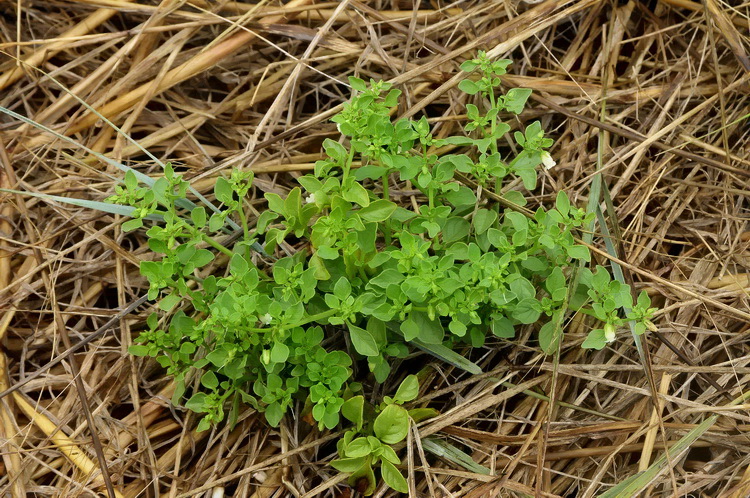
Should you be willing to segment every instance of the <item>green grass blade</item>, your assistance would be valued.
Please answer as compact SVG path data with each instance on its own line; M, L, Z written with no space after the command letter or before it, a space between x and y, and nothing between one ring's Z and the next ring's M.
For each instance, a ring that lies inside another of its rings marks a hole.
M647 469L624 480L600 495L598 498L630 498L638 495L642 490L653 482L667 467L669 461L675 461L695 442L715 424L719 417L718 413L711 416L690 431L668 450L669 454L665 453L650 465ZM746 392L731 402L726 406L736 406L750 398L750 392Z
M472 472L483 475L491 475L490 469L477 463L466 453L445 441L438 438L428 437L421 441L424 450L436 456L443 458Z
M29 196L53 201L105 212L112 214L132 217L135 208L130 206L126 206L96 201L81 199L64 197L53 195L40 193L20 191L11 189L0 188L0 192Z
M466 371L472 374L482 374L481 368L477 365L451 349L446 347L441 344L428 344L423 342L418 339L407 341L423 351L456 367ZM387 328L401 337L404 336L397 324L391 322L386 324Z
M666 469L668 460L666 452L645 470L634 475L622 481L598 497L600 498L628 498L636 496ZM692 444L714 425L718 418L718 413L709 417L703 422L697 426L679 440L673 447L669 449L669 455L672 460L679 458L680 454L689 449Z

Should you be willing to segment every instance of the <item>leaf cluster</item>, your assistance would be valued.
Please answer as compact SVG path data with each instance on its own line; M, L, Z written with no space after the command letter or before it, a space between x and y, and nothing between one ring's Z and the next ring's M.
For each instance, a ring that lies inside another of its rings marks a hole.
M253 174L238 169L216 182L213 194L222 207L209 215L203 207L184 209L189 184L168 165L152 189L141 188L132 172L110 200L135 207L134 216L122 228L133 231L154 217L164 221L147 229L149 247L160 258L141 262L140 272L149 282L149 299L158 299L159 314L153 314L130 353L155 358L178 383L173 400L202 415L198 429L202 431L227 418L234 424L243 403L257 409L273 427L296 402L323 429L333 429L346 420L354 426L339 443L335 468L352 474L352 482L365 478L369 493L376 487L375 470L391 488L406 492L406 482L397 467L401 463L394 447L405 439L410 421L434 414L428 409L407 410L401 405L416 398L419 387L415 377L408 376L396 393L377 406L368 405L353 375L355 363L366 365L376 383L388 380L394 359L406 358L417 347L444 358L465 346L483 347L488 338L512 339L518 327L539 323L539 345L547 353L562 341L561 320L569 310L586 313L605 325L592 331L583 347L600 348L615 339L617 328L632 321L639 334L652 327L650 300L642 293L634 305L629 288L612 279L606 268L586 269L591 257L587 247L576 243L575 233L592 220L561 191L550 209L539 207L530 215L484 200L483 190L492 190L519 207L527 203L521 191L503 192L503 186L518 177L528 191L536 187L538 165L548 162L551 143L538 120L513 133L513 147L500 145L512 127L501 119L522 113L531 90L497 91L510 61L492 61L483 53L461 66L466 72L478 72L478 79L466 78L459 87L478 100L467 105L468 120L461 135L437 139L427 118L391 120L401 94L388 83L349 78L355 94L334 119L344 139L324 141L325 158L285 196L266 193L267 207L251 229L244 202L252 189ZM389 189L394 182L417 190L418 206L410 210L394 202ZM241 229L239 241L227 248L223 242L232 225ZM457 171L480 185L475 191L455 179ZM292 255L274 258L292 243L299 249ZM448 146L455 152L438 156L437 149ZM264 253L253 252L263 242Z

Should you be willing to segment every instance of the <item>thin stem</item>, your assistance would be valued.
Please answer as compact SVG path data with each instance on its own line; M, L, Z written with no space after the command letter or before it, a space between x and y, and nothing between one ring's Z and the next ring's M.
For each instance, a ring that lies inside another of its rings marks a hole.
M389 173L387 172L382 176L383 194L383 200L390 200L389 189ZM385 220L385 224L384 237L386 245L390 246L391 242L392 232L390 218Z
M249 231L247 219L246 215L244 211L243 200L239 199L238 212L243 230L245 242L249 240Z
M234 253L229 249L219 243L212 238L207 235L202 233L195 230L195 232L200 238L211 246L218 250L224 254L231 258Z
M349 154L343 168L342 186L345 183L349 175L355 152L353 146L350 144Z

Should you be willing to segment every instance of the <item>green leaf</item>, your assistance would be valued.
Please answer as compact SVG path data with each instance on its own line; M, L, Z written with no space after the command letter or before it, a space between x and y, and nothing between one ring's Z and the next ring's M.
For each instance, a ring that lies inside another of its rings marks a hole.
M181 297L178 293L173 293L166 296L160 300L159 304L159 308L164 311L168 311L172 309L176 304L180 302Z
M560 191L557 195L556 200L556 208L563 216L567 216L569 214L571 205L569 199L567 195L564 191Z
M553 300L558 301L564 300L567 293L566 280L561 268L556 266L548 276L545 282L545 285Z
M273 427L277 427L284 414L284 410L279 403L273 403L266 408L265 416L268 423Z
M416 423L438 416L440 412L433 408L416 408L408 411L410 418Z
M475 229L477 234L481 234L485 232L494 224L497 219L497 212L492 210L484 209L478 209L474 217L474 223Z
M458 189L450 192L445 195L445 199L456 207L467 206L472 206L476 204L477 200L474 191L464 185L460 185Z
M593 349L600 350L604 348L609 342L606 337L603 329L594 329L589 333L587 337L582 344L581 348L588 349Z
M129 346L128 351L131 355L142 357L145 356L149 356L150 347L146 345L141 345L137 344Z
M214 390L218 387L219 383L218 379L215 373L209 370L205 372L201 378L201 384L206 388L210 390Z
M366 461L366 457L361 457L357 458L345 458L334 460L330 464L332 467L341 472L352 473L362 468Z
M370 454L372 450L370 445L366 437L361 437L352 441L346 446L345 451L346 456L350 458L361 458L366 456Z
M348 78L350 86L354 89L358 91L364 92L367 91L367 86L365 82L361 79L356 77L350 76Z
M381 474L385 483L390 487L395 490L402 493L408 493L409 491L408 485L406 480L398 469L390 462L383 460L381 463Z
M192 220L195 227L199 229L205 227L207 220L207 216L205 208L201 207L197 207L192 210L190 214Z
M492 319L491 328L493 334L498 337L503 338L513 338L515 335L515 329L513 324L510 320L505 317L498 316L498 317Z
M470 72L474 71L479 64L477 61L473 60L468 60L463 62L460 66L461 70L465 72Z
M402 382L394 396L394 401L398 403L403 403L411 401L415 399L419 392L419 383L416 375L409 375Z
M348 189L347 189L341 193L344 199L350 202L358 204L364 208L369 206L370 202L368 192L362 185L357 182L352 182Z
M249 266L246 260L239 254L235 253L232 257L230 261L230 272L235 276L239 277L243 277L249 270Z
M369 206L363 208L358 211L358 213L363 220L369 222L381 222L386 220L393 214L397 207L396 204L388 200L380 199L369 204Z
M508 91L505 97L505 109L510 112L517 114L519 114L523 111L525 104L532 92L532 89L520 88L513 88Z
M470 231L470 223L462 217L455 216L447 219L442 229L443 241L445 243L449 243L459 241L468 236Z
M352 290L351 285L346 277L339 278L334 286L333 293L339 300L344 300L351 295Z
M474 95L479 92L481 88L478 84L471 80L465 79L458 84L458 88L465 93L470 95Z
M533 298L525 298L518 302L511 311L512 317L523 324L529 324L534 323L538 320L540 313L539 302Z
M409 427L409 419L408 412L403 408L397 405L388 405L377 417L373 425L373 429L376 437L386 444L395 444L400 442L406 438Z
M542 326L539 333L539 341L541 349L547 354L552 354L557 350L560 336L560 329L558 328L557 321L553 315L553 318Z
M372 316L367 319L366 329L372 336L378 346L379 349L384 348L388 345L387 342L386 327L383 321Z
M206 403L208 396L204 393L198 392L193 395L185 404L186 408L196 413L203 413L208 411L208 407Z
M418 337L420 333L419 327L415 321L410 318L401 323L400 329L404 336L405 340L410 341Z
M232 203L233 199L233 191L230 184L226 179L222 177L218 177L215 184L214 188L214 192L217 200L221 202L226 205Z
M341 414L348 420L356 425L357 430L361 430L364 423L364 418L363 414L364 408L364 398L362 395L358 395L351 398L343 403L341 407Z
M122 230L125 232L129 232L137 229L143 227L143 221L140 217L135 219L127 220L122 225Z
M572 246L568 246L566 249L568 256L574 259L582 260L586 262L591 262L591 256L588 247L581 245L574 245Z
M352 344L358 353L364 356L379 356L379 350L376 342L372 335L366 330L352 324L353 323L348 323L348 327Z
M426 313L418 311L412 311L409 315L409 320L413 321L418 330L418 338L422 341L429 344L441 344L443 341L445 333L442 325L439 320L430 320Z
M290 352L288 347L284 343L276 342L271 349L270 354L270 358L273 363L282 363L286 362Z

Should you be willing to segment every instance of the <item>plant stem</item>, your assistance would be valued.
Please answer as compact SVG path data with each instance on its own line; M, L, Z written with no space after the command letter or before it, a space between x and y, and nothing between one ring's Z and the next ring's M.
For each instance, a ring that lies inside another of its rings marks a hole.
M243 201L244 200L240 199L238 207L238 212L241 222L244 234L244 240L247 241L249 240L249 231L247 219L246 215L244 211Z
M390 200L389 191L389 173L387 172L382 176L383 192L383 200ZM390 218L385 220L385 224L384 237L386 245L390 245L391 243L392 231L391 227Z
M234 253L229 249L219 243L212 238L207 235L195 230L195 232L200 238L211 246L218 250L224 254L231 258Z
M350 144L349 154L343 167L342 185L344 185L349 175L355 152L353 146Z

